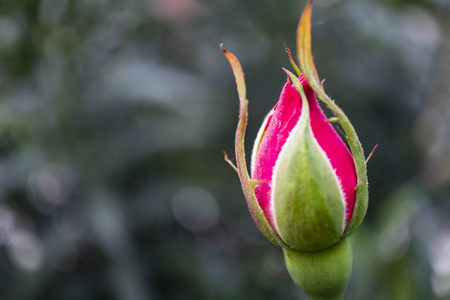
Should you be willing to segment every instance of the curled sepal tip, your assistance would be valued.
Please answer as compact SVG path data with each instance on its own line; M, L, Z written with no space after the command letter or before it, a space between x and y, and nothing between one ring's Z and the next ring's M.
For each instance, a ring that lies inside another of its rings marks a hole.
M231 65L236 82L240 102L239 119L238 125L236 130L235 143L236 166L244 194L251 214L255 222L263 234L274 244L284 247L288 247L278 234L272 229L264 215L264 213L259 205L255 196L254 189L255 182L251 182L247 169L245 155L245 148L244 144L245 140L245 134L248 116L248 101L246 97L246 88L244 74L240 63L236 56L223 48L223 43L220 47Z

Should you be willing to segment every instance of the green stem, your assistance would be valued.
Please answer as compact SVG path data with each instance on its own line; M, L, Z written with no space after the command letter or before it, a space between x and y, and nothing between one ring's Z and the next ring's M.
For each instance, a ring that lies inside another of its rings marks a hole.
M306 252L283 248L287 268L292 279L308 296L310 300L343 300L343 296L351 275L352 263L352 252L350 243L348 239L345 239L340 242L326 249L320 251Z

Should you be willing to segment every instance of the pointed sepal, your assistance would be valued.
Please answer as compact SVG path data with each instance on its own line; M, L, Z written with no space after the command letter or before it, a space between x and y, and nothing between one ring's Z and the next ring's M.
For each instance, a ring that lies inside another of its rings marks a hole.
M224 49L221 44L222 50L231 65L236 81L240 105L239 114L239 120L236 132L235 141L235 150L237 169L241 184L248 206L250 212L256 224L260 230L273 244L284 247L288 247L278 234L271 227L257 201L254 191L254 183L250 179L246 164L244 142L248 116L248 101L246 97L246 88L243 69L237 57L230 52Z
M304 11L301 17L297 31L297 51L300 69L310 86L314 91L319 99L326 104L335 116L338 122L345 132L347 141L349 145L355 161L358 183L356 187L356 195L355 204L351 220L349 222L344 233L343 238L350 236L359 226L363 219L367 211L368 203L368 186L365 159L362 147L355 130L347 117L344 113L325 92L319 78L313 59L311 48L311 24L312 2L309 2Z

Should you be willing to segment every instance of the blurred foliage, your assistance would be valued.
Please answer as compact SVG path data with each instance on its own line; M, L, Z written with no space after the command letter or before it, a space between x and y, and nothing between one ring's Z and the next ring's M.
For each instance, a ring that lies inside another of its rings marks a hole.
M283 263L281 250L267 243L249 217L235 172L223 162L222 148L232 154L238 102L231 70L218 47L222 42L241 59L246 75L250 102L249 147L264 116L274 104L286 77L280 67L289 65L283 43L294 50L296 24L306 1L192 0L13 0L0 3L0 298L8 300L35 299L128 299L306 299L290 280ZM369 163L370 205L367 218L353 240L355 266L347 295L348 299L450 299L450 50L450 3L446 0L316 0L313 17L313 50L320 76L326 79L325 87L352 119L367 153L377 144L381 145Z

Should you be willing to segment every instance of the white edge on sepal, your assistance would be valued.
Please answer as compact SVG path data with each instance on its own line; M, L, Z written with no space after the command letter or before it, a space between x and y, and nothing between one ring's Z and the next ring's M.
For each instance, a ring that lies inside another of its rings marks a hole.
M347 205L345 196L340 178L337 176L336 171L331 164L331 163L326 153L320 146L318 142L314 136L311 126L309 126L308 130L310 130L313 137L314 142L322 155L323 156L335 179L338 187L339 192L341 197L340 197L343 207L343 211L342 234L343 234L345 230L346 226L346 209Z
M250 177L253 177L253 173L255 169L256 158L257 152L258 154L259 147L264 135L267 124L269 117L273 114L274 110L273 108L266 116L257 134L252 151L251 162L251 170Z

